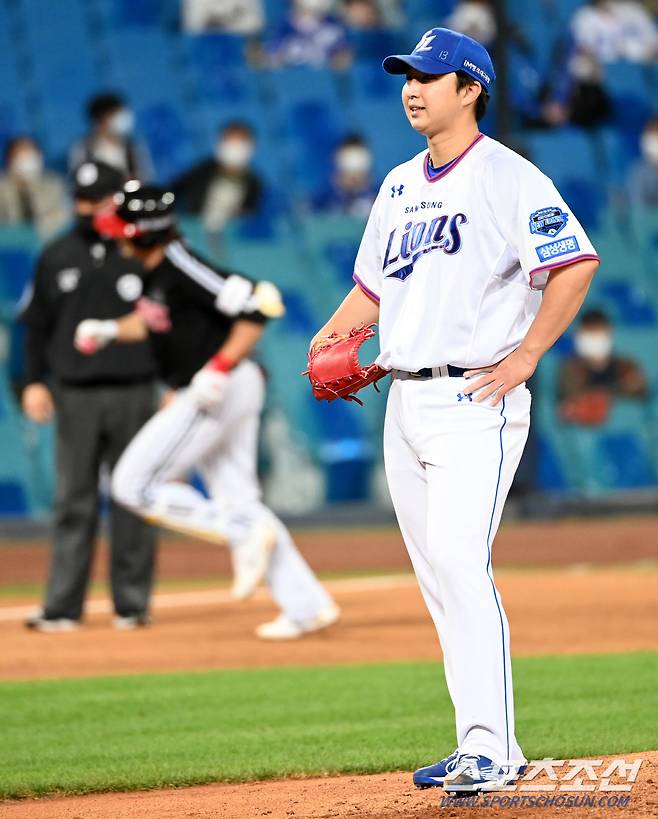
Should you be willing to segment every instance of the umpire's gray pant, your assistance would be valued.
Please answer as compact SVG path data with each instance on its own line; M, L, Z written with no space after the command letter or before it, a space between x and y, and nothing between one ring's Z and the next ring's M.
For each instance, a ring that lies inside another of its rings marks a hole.
M53 545L44 611L45 617L80 619L90 574L99 518L99 473L102 463L112 470L126 446L153 413L155 397L153 383L139 383L134 385L81 387L61 386L55 389L56 419L56 456L57 482ZM155 553L155 530L128 511L112 503L109 520L110 550L110 580L115 612L123 616L147 612L153 577Z

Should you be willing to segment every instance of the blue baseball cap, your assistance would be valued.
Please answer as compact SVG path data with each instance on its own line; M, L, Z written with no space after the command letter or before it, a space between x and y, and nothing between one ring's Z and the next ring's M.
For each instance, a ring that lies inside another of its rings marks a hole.
M488 94L495 79L495 74L491 58L484 46L472 38L449 29L437 27L431 29L425 33L410 55L392 55L385 58L382 64L385 71L391 74L405 74L410 67L427 74L437 75L463 71L471 76L481 84Z

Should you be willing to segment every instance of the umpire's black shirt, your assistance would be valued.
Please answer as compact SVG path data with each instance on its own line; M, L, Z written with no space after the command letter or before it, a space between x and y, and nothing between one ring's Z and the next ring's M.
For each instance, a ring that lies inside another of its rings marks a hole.
M135 301L142 295L142 267L134 260L124 258L113 241L104 241L87 226L77 225L71 231L47 245L38 259L31 295L20 316L26 325L26 384L44 381L51 372L56 382L66 386L84 386L125 385L154 379L155 365L149 343L111 344L94 355L83 355L74 348L74 335L78 323L85 319L116 319L133 311Z
M194 374L200 370L225 342L235 321L239 319L261 324L268 320L260 312L252 312L229 317L217 308L217 298L226 279L231 273L216 267L191 250L180 240L168 243L163 261L145 276L145 297L168 306L172 329L167 333L152 333L151 339L160 377L174 390L188 385Z

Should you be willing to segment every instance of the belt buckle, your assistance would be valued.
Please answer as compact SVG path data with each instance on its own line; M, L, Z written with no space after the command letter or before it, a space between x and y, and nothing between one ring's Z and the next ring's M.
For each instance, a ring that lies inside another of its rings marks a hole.
M408 376L412 378L419 379L424 377L422 373L418 371L413 372L409 371Z

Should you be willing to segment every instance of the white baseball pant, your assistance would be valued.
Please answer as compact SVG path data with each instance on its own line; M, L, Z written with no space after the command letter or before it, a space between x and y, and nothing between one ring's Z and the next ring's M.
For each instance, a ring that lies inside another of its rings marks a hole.
M112 493L115 500L137 513L163 526L201 536L237 548L255 526L264 522L274 526L278 536L266 578L276 603L292 622L307 622L333 602L297 549L287 528L262 502L256 467L259 423L265 395L264 377L255 363L246 359L232 371L224 400L210 413L199 410L185 389L179 391L174 401L151 418L123 453L112 475ZM194 469L203 477L210 499L185 482Z
M445 677L455 711L459 752L484 755L499 764L520 764L525 760L515 737L509 627L500 596L494 584L490 551L506 499L528 435L531 395L524 385L511 390L498 406L472 401L461 393L468 381L464 378L437 377L424 380L394 377L389 393L384 434L384 450L386 474L398 521L425 601L438 632L444 656Z

